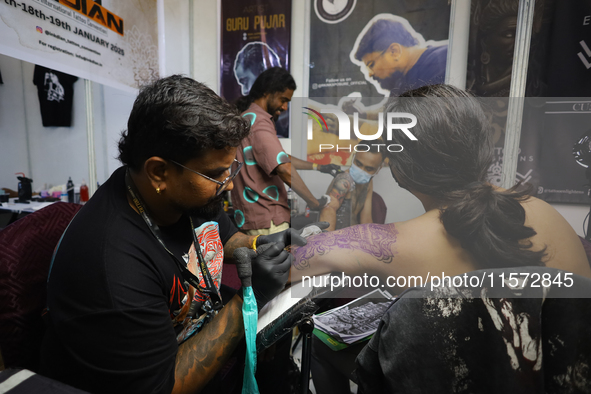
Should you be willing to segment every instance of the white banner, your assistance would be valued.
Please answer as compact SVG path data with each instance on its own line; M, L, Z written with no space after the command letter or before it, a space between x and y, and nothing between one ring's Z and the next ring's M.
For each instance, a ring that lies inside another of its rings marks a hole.
M102 5L90 0L2 0L0 4L0 53L32 63L40 65L120 89L133 92L143 84L157 78L159 73L158 51L157 5L155 0L127 1L103 0Z

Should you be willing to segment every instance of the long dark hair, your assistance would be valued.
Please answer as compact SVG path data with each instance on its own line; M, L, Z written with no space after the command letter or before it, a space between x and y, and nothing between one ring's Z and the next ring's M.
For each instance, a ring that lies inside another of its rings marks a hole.
M240 98L234 103L240 112L245 111L253 101L262 97L267 93L271 94L284 91L287 89L296 90L296 82L288 71L280 67L271 67L259 75L250 90L248 95Z
M529 197L529 189L517 190L519 184L506 191L499 190L486 182L486 176L493 154L492 131L479 101L465 92L449 85L431 85L407 92L387 103L387 112L406 112L417 116L417 125L411 129L418 141L411 141L401 133L392 132L392 142L401 144L404 148L401 152L389 154L390 166L401 186L433 197L442 203L440 219L448 233L460 241L462 247L472 253L479 268L544 265L545 248L539 251L531 251L532 243L529 239L537 233L532 228L525 225L525 211L520 203Z

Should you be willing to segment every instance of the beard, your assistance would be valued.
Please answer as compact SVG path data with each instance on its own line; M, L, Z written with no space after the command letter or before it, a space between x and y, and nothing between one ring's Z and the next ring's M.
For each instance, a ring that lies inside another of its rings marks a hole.
M402 72L396 71L391 75L385 78L378 78L374 77L378 82L382 88L388 90L392 90L398 88L399 88L400 84L402 80L403 74Z
M219 196L212 197L206 205L199 207L186 210L185 209L185 213L190 216L194 216L208 221L217 218L222 210L223 206L223 194Z
M273 117L273 121L276 123L281 113L282 112L280 108L274 108L268 107L267 112Z

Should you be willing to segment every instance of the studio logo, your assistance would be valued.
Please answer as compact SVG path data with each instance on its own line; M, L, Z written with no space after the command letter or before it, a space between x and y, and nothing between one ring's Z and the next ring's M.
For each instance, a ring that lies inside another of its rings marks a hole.
M409 140L414 141L418 140L410 130L417 124L417 120L416 116L410 113L394 112L378 114L378 121L377 130L372 134L365 134L360 132L359 115L356 111L353 115L353 127L351 128L351 121L348 115L342 111L333 109L321 109L320 112L307 107L303 107L312 112L303 112L310 116L307 123L307 140L313 140L313 129L314 121L323 129L330 133L332 132L322 114L330 113L336 116L338 123L338 139L341 141L351 141L351 130L352 130L356 139L363 141L374 141L382 138L385 128L386 132L386 141L391 141L394 132L403 132ZM345 151L366 152L370 150L370 145L366 144L347 145L337 144L319 144L319 152L326 151ZM403 150L403 146L399 144L370 144L378 147L378 151L382 146L390 152L399 152ZM401 119L409 119L411 122L401 123Z

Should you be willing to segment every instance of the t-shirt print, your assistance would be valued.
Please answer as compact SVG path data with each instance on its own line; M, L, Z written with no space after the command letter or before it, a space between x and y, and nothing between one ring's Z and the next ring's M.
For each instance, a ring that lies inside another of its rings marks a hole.
M60 127L67 127L71 126L72 120L73 94L73 88L74 82L79 78L61 72L36 65L35 68L33 82L37 87L43 127L55 126Z
M55 74L50 71L45 73L44 82L44 90L47 95L46 97L47 101L63 101L65 98L65 92L63 87L60 83L58 78Z
M181 285L181 280L175 276L173 287L171 290L171 302L177 300L182 307L175 313L171 314L174 325L183 324L183 330L177 334L177 343L182 343L196 332L200 331L201 328L208 320L205 314L191 318L186 318L192 303L199 303L199 307L209 297L189 284L186 292ZM216 288L219 290L222 278L223 259L224 257L223 246L219 233L219 226L217 222L210 221L203 224L194 230L200 246L200 249ZM205 282L200 271L198 260L194 242L188 252L183 258L187 261L187 269L198 277L200 286L205 288ZM182 293L182 302L180 299Z
M216 287L219 290L222 278L223 258L224 260L223 246L219 234L219 225L215 222L206 222L194 230L200 245L202 255L207 265L209 272ZM188 269L198 277L200 286L205 287L205 282L201 273L194 244L192 244L188 254L189 258ZM192 300L202 302L209 298L197 289Z

